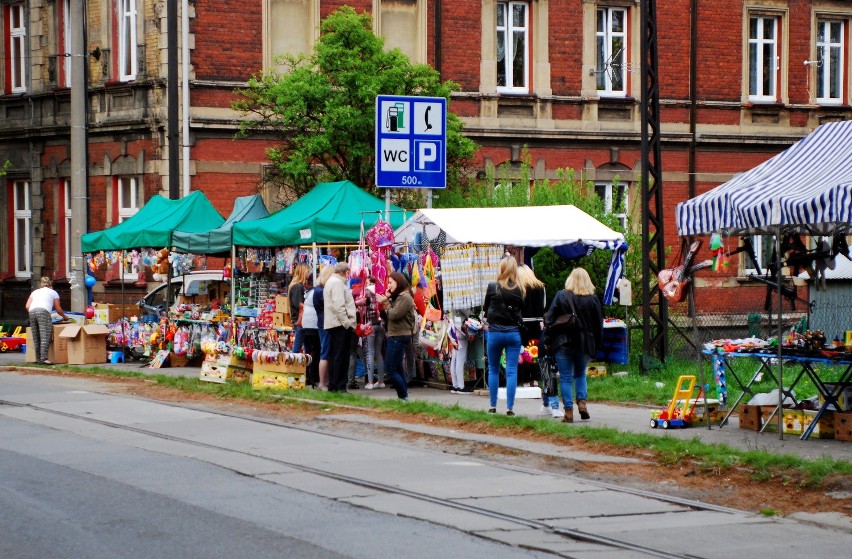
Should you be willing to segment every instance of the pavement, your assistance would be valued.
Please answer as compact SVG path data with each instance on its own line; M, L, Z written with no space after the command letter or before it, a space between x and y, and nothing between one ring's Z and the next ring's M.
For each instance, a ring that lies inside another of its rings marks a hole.
M825 457L852 462L852 443L830 439L815 439L801 440L795 435L780 435L776 432L759 432L739 428L738 418L734 414L725 427L695 427L683 429L652 429L649 425L651 411L658 408L634 405L599 403L592 401L588 404L591 420L581 422L575 414L576 425L613 428L623 432L641 433L656 436L666 436L689 440L697 439L710 444L717 443L744 450L759 450L780 454L788 454L810 459ZM488 390L477 390L471 394L453 394L448 389L413 386L409 391L410 399L468 408L486 410L489 406ZM129 361L124 363L103 363L98 367L136 372L183 377L199 377L200 366L172 367L153 369L141 362ZM559 421L541 413L541 401L537 398L521 398L516 400L514 411L519 416L547 421ZM359 395L380 399L396 399L396 392L389 385L386 389L374 390L360 389L354 392ZM18 352L0 353L0 366L25 366L23 353ZM498 413L506 413L506 400L498 400ZM589 378L589 392L594 395L595 378Z
M746 551L752 559L773 559L802 556L827 557L848 546L852 532L852 519L849 515L796 513L785 518L769 517L715 506L699 507L644 491L632 491L574 477L488 463L468 457L446 454L437 449L394 445L339 436L321 429L281 429L272 424L261 426L236 414L212 414L198 408L175 409L156 402L98 391L96 382L72 376L22 378L11 371L25 365L20 354L0 354L0 399L19 404L0 408L0 415L75 436L121 444L159 454L201 460L248 477L318 495L369 510L428 521L496 541L576 559L622 559L651 556L724 559ZM800 441L794 437L748 432L733 425L720 429L653 430L648 426L649 408L591 403L592 419L585 423L660 436L687 436L707 441L807 456L830 455L848 460L850 452L845 443L829 440ZM472 434L401 424L395 426L449 437L468 438L542 454L563 452L573 460L616 461L628 458L601 456L515 438ZM412 399L485 410L489 406L486 394L458 395L445 390L421 387L409 391ZM614 549L585 540L565 540L560 531L595 535L657 550L662 554ZM198 367L147 369L136 363L102 365L107 368L190 377L198 376ZM388 422L358 413L357 408L343 407L324 418L364 423ZM111 465L108 472L97 471L125 483L144 484L161 476L126 476L122 469ZM514 407L518 415L556 421L538 414L540 401L521 398ZM396 398L393 390L361 390L357 393L374 398ZM42 460L64 460L50 444L38 452ZM0 438L0 448L21 451L21 440ZM506 518L527 519L536 526L524 527ZM474 509L460 509L437 499L448 499ZM76 467L95 467L87 456ZM551 527L543 533L537 522Z

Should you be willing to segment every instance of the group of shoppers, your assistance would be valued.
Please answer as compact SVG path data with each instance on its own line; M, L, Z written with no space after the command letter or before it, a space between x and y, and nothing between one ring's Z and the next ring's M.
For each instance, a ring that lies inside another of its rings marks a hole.
M490 404L489 413L496 413L502 354L505 350L505 367L507 415L515 415L513 410L518 380L518 363L522 345L537 336L541 341L541 351L553 355L558 367L563 410L560 415L557 397L544 397L543 411L550 413L566 422L573 422L574 399L581 419L588 419L586 370L589 362L601 344L603 329L602 305L587 271L582 268L575 268L566 279L565 288L557 293L543 317L543 329L538 319L544 309L544 286L527 266L518 266L515 257L507 256L500 261L497 280L487 286L483 308L487 324L486 343ZM580 327L567 331L557 331L555 325L559 318L568 314L575 314Z
M377 294L373 283L368 281L356 301L349 283L350 267L345 262L322 268L314 287L307 286L308 274L299 273L301 264L296 266L288 293L298 298L301 293L302 307L295 328L294 351L304 351L312 356L306 379L309 385L332 392L345 392L358 386L354 378L355 362L359 357L363 359L368 381L366 389L384 388L386 374L401 400L408 401L407 377L403 367L403 360L415 330L415 308L410 284L403 274L394 271L388 276L386 293ZM362 337L359 345L355 326L360 323ZM382 349L386 337L386 348L383 356Z

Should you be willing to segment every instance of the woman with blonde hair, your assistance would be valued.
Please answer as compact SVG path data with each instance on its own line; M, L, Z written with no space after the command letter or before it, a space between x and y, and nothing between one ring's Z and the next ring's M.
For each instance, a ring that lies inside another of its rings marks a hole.
M518 278L518 264L513 256L504 256L499 265L497 280L488 284L482 309L488 324L486 335L486 350L488 369L488 382L490 401L489 413L496 413L501 355L505 349L506 355L505 364L506 374L507 415L515 415L513 410L517 383L518 360L521 348L521 337L520 330L523 323L522 311L524 300L524 289Z
M531 340L541 340L543 319L546 308L545 284L536 277L533 270L528 266L524 264L518 267L518 274L519 282L524 288L525 293L522 314L524 318L524 327L521 331L522 345L527 346ZM561 418L563 413L559 410L558 397L541 394L543 403L540 414ZM519 364L519 382L527 382L538 377L538 365L531 363Z
M307 264L299 263L294 268L291 281L288 288L288 297L291 314L291 319L294 326L294 340L292 352L297 353L302 351L304 339L303 328L301 324L298 320L300 308L304 303L305 294L311 269Z
M45 276L40 279L40 287L32 292L26 302L26 306L29 316L34 353L38 364L52 364L48 359L49 349L52 341L53 329L51 313L55 311L67 321L68 317L61 307L59 294L52 288L52 280Z
M557 294L545 316L545 340L550 352L554 355L560 375L560 387L564 409L563 422L573 423L573 394L576 398L580 418L585 420L590 418L586 403L587 397L587 385L586 372L588 364L601 344L603 329L603 315L601 302L596 293L595 287L585 269L578 267L573 270L566 280L564 289ZM568 330L559 330L553 325L558 318L569 313L575 314L579 318L580 328Z

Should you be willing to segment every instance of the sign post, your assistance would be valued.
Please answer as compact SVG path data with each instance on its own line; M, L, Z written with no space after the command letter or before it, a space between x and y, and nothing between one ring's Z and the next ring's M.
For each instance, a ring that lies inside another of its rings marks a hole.
M379 95L376 99L376 182L378 187L393 188L446 188L446 98L389 96Z

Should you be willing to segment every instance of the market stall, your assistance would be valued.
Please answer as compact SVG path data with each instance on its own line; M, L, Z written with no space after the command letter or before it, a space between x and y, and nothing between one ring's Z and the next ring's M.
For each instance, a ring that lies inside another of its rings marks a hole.
M151 247L170 247L172 232L179 229L191 232L202 232L222 225L224 219L200 190L178 200L171 200L158 195L153 196L135 215L108 229L81 235L81 252L88 255L88 266L92 271L101 266L118 266L122 274L128 261L132 261L135 268L144 268L144 259L153 265L157 259L158 251ZM133 337L145 336L148 340L156 327L150 323L142 328L138 320L132 329L128 327L128 320L119 323L119 319L128 319L126 311L119 316L109 316L108 322L117 325L109 337L111 345L124 350L131 346ZM159 249L160 261L168 255L168 249ZM124 282L122 281L121 309L124 309ZM148 247L148 252L144 256L141 249Z
M481 307L488 282L495 278L498 264L507 246L533 248L548 246L563 257L578 258L598 249L612 250L612 259L603 298L606 305L612 302L616 284L622 273L627 246L622 234L611 229L573 205L554 206L421 209L394 232L396 241L423 252L422 262L431 257L432 238L441 240L440 260L429 263L440 270L443 311L451 317L459 315L467 319L471 309ZM603 360L613 358L626 363L626 325L621 321L610 321L607 325L609 348L602 353ZM475 361L481 348L474 345L477 336L471 336L468 352ZM530 346L522 352L523 359L535 359L537 348ZM440 360L441 356L429 351L431 358ZM435 278L427 278L427 284Z
M792 263L788 252L782 249L782 239L798 235L824 236L832 238L830 257L851 256L844 238L852 233L852 121L826 123L786 150L751 170L695 198L678 204L675 219L680 236L723 235L774 235L776 260L768 266L775 272L774 277L764 279L772 282L777 290L778 332L774 345L746 352L714 348L714 353L723 352L725 361L743 356L760 359L775 359L777 364L778 400L772 415L777 416L779 436L783 437L783 413L785 398L791 397L796 383L804 376L812 378L821 395L823 402L810 425L801 436L807 438L828 410L850 411L840 403L844 380L849 381L849 368L841 376L841 381L830 389L811 365L811 358L831 356L841 367L852 355L845 347L827 346L821 341L818 347L803 336L785 336L781 319L784 284L789 278L782 277L782 266ZM785 362L799 371L790 385L785 386L784 373Z

